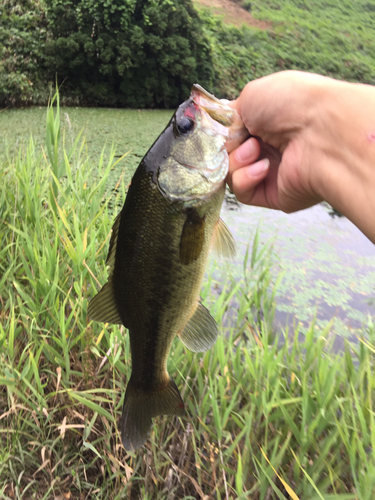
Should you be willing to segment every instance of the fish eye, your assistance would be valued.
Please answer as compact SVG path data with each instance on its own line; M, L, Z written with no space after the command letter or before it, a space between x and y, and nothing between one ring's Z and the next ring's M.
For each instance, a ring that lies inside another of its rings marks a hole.
M183 116L177 123L177 128L180 133L184 134L188 132L193 129L194 125L194 122L190 119L185 116Z

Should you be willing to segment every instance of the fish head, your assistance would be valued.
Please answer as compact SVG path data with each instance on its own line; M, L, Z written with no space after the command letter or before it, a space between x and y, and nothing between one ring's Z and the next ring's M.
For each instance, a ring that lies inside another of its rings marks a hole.
M246 139L248 132L236 110L230 107L227 101L221 101L197 84L193 84L189 99L182 103L176 111L170 123L173 131L173 137L169 155L161 165L158 174L158 186L164 196L171 200L189 201L198 198L208 198L223 186L228 170L229 162L228 153Z

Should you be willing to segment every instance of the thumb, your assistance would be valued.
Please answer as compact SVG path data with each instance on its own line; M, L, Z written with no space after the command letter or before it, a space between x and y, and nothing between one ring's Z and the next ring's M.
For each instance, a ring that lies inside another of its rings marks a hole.
M256 161L259 155L260 149L258 140L251 138L229 154L229 169L227 178L227 182L239 201L246 204L250 204L257 186L268 174L270 163L267 157L259 161Z

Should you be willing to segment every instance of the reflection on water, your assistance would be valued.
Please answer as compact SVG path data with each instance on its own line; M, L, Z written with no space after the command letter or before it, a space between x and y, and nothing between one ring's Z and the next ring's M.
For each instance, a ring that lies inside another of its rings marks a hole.
M240 280L243 267L243 259L248 243L252 241L256 228L260 225L261 241L265 244L273 240L275 261L272 271L275 279L280 271L284 271L285 275L277 292L276 325L282 327L298 323L303 326L307 326L315 316L318 329L322 328L333 319L334 330L345 337L351 334L367 320L368 315L375 316L375 247L346 217L333 217L328 213L332 208L320 205L292 214L287 214L267 209L245 206L237 203L230 197L223 207L222 216L236 238L238 251L235 262L231 265Z

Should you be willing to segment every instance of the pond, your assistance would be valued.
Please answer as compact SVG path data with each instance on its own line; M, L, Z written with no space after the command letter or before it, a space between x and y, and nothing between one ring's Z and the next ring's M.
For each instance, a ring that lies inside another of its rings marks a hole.
M343 337L353 337L368 318L375 316L375 246L346 218L335 215L330 207L323 204L292 214L287 214L262 208L245 206L240 204L233 209L233 203L223 205L222 216L230 227L235 236L238 248L238 254L235 265L240 278L242 271L242 257L258 226L260 227L260 240L264 245L271 241L273 245L274 265L272 269L275 276L282 271L283 277L276 293L276 326L283 327L298 324L302 331L315 319L317 328L322 329L332 320L332 331Z
M132 174L145 153L162 131L172 115L173 111L169 110L133 110L98 108L86 108L64 107L60 109L61 133L61 141L69 148L80 131L86 140L88 156L94 167L97 163L104 147L105 147L105 159L109 157L112 145L116 148L116 156L120 157L128 152L126 157L118 163L112 174L111 183L113 187L122 173L126 184L130 182ZM46 124L46 108L34 107L24 109L6 110L0 111L0 125L2 133L0 137L0 161L6 149L13 153L21 146L28 144L31 134L36 145L45 149Z
M316 316L316 325L320 330L332 319L335 332L343 337L353 335L367 317L375 315L375 247L348 219L332 214L330 207L321 205L293 214L288 214L239 204L229 195L222 209L222 217L235 235L238 251L235 260L228 264L234 277L242 278L244 256L248 244L252 242L255 231L259 227L261 244L273 243L273 273L275 278L282 270L284 274L276 294L276 324L281 327L298 323L303 328ZM127 156L118 163L111 176L109 191L114 186L121 174L126 185L130 182L132 173L147 150L163 129L172 114L172 110L138 110L79 108L61 108L62 138L68 146L82 128L87 141L87 149L94 171L104 144L107 144L106 155L108 156L112 145L116 146L116 157L128 152ZM15 109L0 112L0 126L3 132L0 141L0 160L7 147L11 153L28 141L31 133L39 147L44 146L45 130L45 109L41 108ZM95 183L95 172L91 181Z

